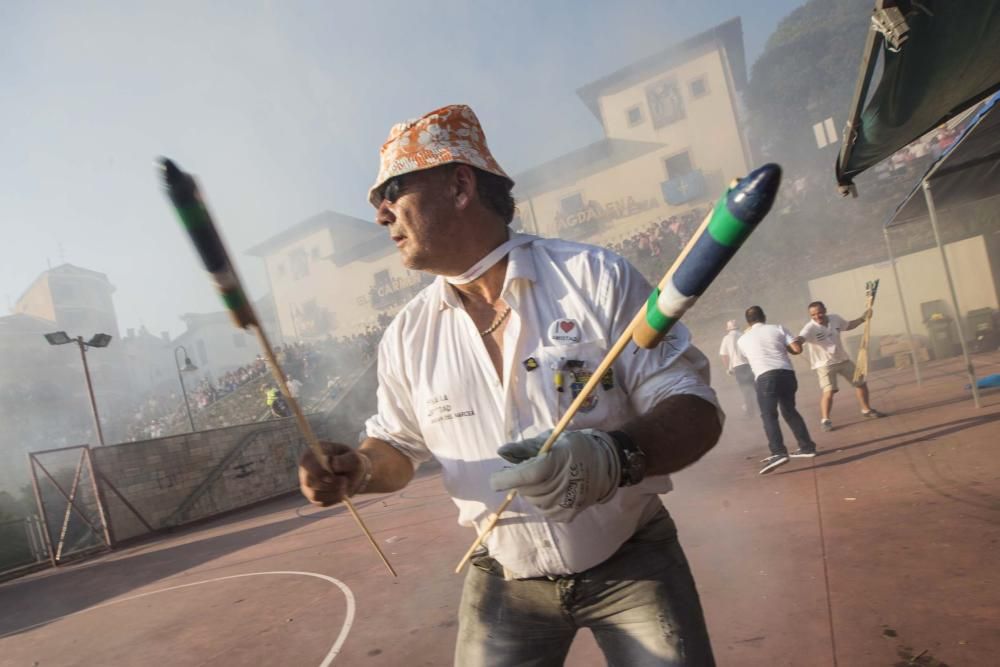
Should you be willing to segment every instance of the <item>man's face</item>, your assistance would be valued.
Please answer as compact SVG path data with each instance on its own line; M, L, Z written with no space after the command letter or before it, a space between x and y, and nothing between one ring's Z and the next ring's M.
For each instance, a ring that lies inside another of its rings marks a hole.
M827 325L828 320L825 307L821 306L814 306L809 309L810 318L815 322L823 326Z
M441 273L449 271L457 246L455 210L450 205L450 170L432 169L424 171L412 172L390 180L383 189L383 198L376 210L376 222L385 227L400 253L403 264L409 269Z

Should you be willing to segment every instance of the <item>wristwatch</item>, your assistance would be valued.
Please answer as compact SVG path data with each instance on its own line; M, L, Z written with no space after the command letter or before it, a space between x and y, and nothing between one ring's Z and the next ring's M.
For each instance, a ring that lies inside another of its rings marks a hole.
M618 453L621 464L621 475L619 487L625 487L637 484L644 479L646 467L646 455L632 440L630 436L622 431L613 431L609 433Z

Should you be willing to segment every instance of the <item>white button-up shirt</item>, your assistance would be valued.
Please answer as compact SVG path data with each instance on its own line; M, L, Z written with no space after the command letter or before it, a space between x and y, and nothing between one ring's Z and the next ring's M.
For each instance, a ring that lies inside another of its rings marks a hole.
M746 358L756 379L768 371L777 370L794 370L786 347L795 339L782 325L776 325L761 323L756 323L737 340L737 345Z
M509 465L495 453L502 443L536 436L553 427L586 380L647 299L652 287L629 263L608 250L556 239L535 239L510 251L501 298L512 308L503 337L502 378L498 378L480 334L453 287L440 277L403 308L386 330L378 350L378 413L366 422L367 435L387 442L412 459L414 466L433 457L442 464L444 485L459 509L459 523L481 531L506 494L490 489L489 475ZM515 578L576 573L594 566L609 558L660 505L657 495L672 489L669 476L650 476L638 485L620 488L611 501L587 508L568 523L549 522L529 503L518 496L485 541L491 555ZM693 394L719 405L709 383L707 358L691 344L688 329L677 323L664 341L652 351L628 347L613 364L612 373L570 422L569 429L596 428L610 431L674 394ZM557 375L561 374L563 391L558 391Z

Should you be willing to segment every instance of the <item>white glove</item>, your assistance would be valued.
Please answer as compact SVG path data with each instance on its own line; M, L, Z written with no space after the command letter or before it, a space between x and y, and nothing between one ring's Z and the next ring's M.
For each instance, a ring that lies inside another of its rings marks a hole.
M552 431L546 432L534 438L505 444L498 449L498 455L517 465L492 474L489 481L496 492L513 489L538 508L546 518L559 522L569 522L582 510L596 503L605 503L613 497L618 488L621 476L621 465L617 450L610 435L596 429L562 432L548 453L539 456L538 452Z

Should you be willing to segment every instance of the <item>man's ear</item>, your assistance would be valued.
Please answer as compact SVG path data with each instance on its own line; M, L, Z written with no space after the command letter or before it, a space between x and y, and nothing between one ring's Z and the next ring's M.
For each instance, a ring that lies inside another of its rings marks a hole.
M455 195L455 204L458 209L465 209L470 205L475 197L476 191L476 175L474 169L467 165L459 164L454 171L453 179L453 183Z

